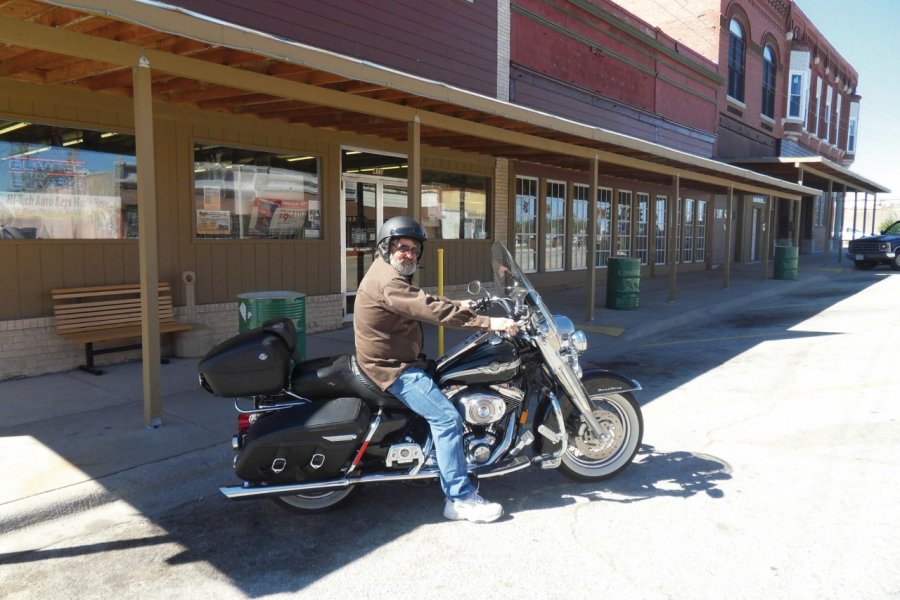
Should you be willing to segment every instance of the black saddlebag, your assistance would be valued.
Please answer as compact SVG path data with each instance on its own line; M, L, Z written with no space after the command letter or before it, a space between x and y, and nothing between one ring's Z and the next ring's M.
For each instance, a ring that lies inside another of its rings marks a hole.
M277 393L287 387L292 356L291 348L281 331L270 326L268 321L263 327L234 336L211 349L201 361L198 366L202 384L215 395L223 397L237 397L272 394Z
M259 418L250 428L244 440L242 449L235 462L235 472L242 480L254 482L282 483L326 480L338 477L342 468L352 460L354 453L362 444L371 416L369 408L359 398L343 397L328 401L308 404L267 414Z

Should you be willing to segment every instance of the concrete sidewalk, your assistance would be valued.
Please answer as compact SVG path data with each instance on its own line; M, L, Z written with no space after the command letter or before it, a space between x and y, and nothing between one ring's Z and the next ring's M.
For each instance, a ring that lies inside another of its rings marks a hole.
M0 434L0 471L4 484L0 490L0 555L45 546L58 532L64 516L68 536L80 527L88 530L112 519L138 515L153 518L178 506L216 493L219 484L232 483L230 439L237 421L231 401L212 396L199 387L195 359L174 359L162 367L163 427L147 430L143 424L142 365L138 362L109 366L100 377L77 371L0 382L0 404L4 416ZM763 279L762 264L738 265L732 268L729 288L724 290L721 270L678 274L675 302L669 300L668 278L642 279L638 310L605 309L605 286L598 286L594 321L586 323L586 297L583 287L542 292L547 306L555 313L568 315L588 336L589 349L581 361L586 365L600 365L638 345L657 338L666 330L719 313L738 310L764 298L823 283L853 268L845 262L840 265L833 253L826 267L822 255L801 256L796 280ZM309 358L352 352L352 328L308 335L307 354ZM426 328L428 355L437 356L437 336L434 328ZM464 338L469 332L445 330L445 349ZM628 373L640 380L640 372Z

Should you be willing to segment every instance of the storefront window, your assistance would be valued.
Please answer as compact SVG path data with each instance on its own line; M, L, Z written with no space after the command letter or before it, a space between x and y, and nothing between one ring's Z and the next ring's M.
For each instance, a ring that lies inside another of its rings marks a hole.
M487 239L489 227L488 218L488 195L489 179L485 177L429 171L423 171L421 193L423 226L430 240L473 239Z
M825 227L825 197L820 195L815 198L813 217L813 225L817 227Z
M517 262L525 272L537 272L537 190L538 180L533 178L517 177L516 182L515 229L515 258Z
M62 127L19 121L0 120L0 239L118 239L137 238L137 174L134 137L117 133Z
M586 269L587 265L587 233L589 197L590 188L585 185L575 184L574 189L572 214L572 238L573 242L572 259L572 270Z
M617 250L616 255L626 257L631 256L632 214L632 193L629 191L619 191L618 195L617 214L617 238L616 236Z
M704 200L697 200L697 210L695 232L696 245L695 262L703 262L706 258L706 220L707 202Z
M609 261L611 250L611 219L612 189L606 188L597 188L598 198L596 205L596 218L595 267L607 267Z
M644 265L648 264L649 256L648 244L649 228L649 204L650 198L648 193L637 193L637 210L635 216L635 249L634 256L640 259L640 264Z
M566 183L559 181L548 181L545 208L546 229L545 240L545 271L563 270L565 266L566 242Z
M687 197L684 201L684 209L685 213L684 217L683 248L683 262L688 263L693 262L694 258L693 251L694 221L694 200Z
M195 234L198 239L321 239L321 206L319 196L319 161L317 157L296 153L278 153L201 144L194 147L194 189L196 220Z
M655 264L660 265L666 264L667 230L667 215L666 211L667 203L667 197L659 195L656 198L655 221L654 248L654 258Z

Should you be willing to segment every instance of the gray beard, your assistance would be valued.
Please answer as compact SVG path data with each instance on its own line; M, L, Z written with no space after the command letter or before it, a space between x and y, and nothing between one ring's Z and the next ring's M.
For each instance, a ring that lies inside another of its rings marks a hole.
M407 277L413 275L417 268L417 262L413 262L410 266L404 266L401 262L397 260L392 256L389 261L389 264L401 275Z

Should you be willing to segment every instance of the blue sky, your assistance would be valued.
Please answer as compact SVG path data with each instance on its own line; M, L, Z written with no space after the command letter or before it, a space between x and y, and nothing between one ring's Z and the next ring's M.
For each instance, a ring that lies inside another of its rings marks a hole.
M861 95L858 148L856 162L849 168L860 175L891 189L891 194L880 194L878 198L900 198L900 4L895 0L858 0L854 3L843 0L794 0L797 4L835 48L857 71L859 78L857 92Z

